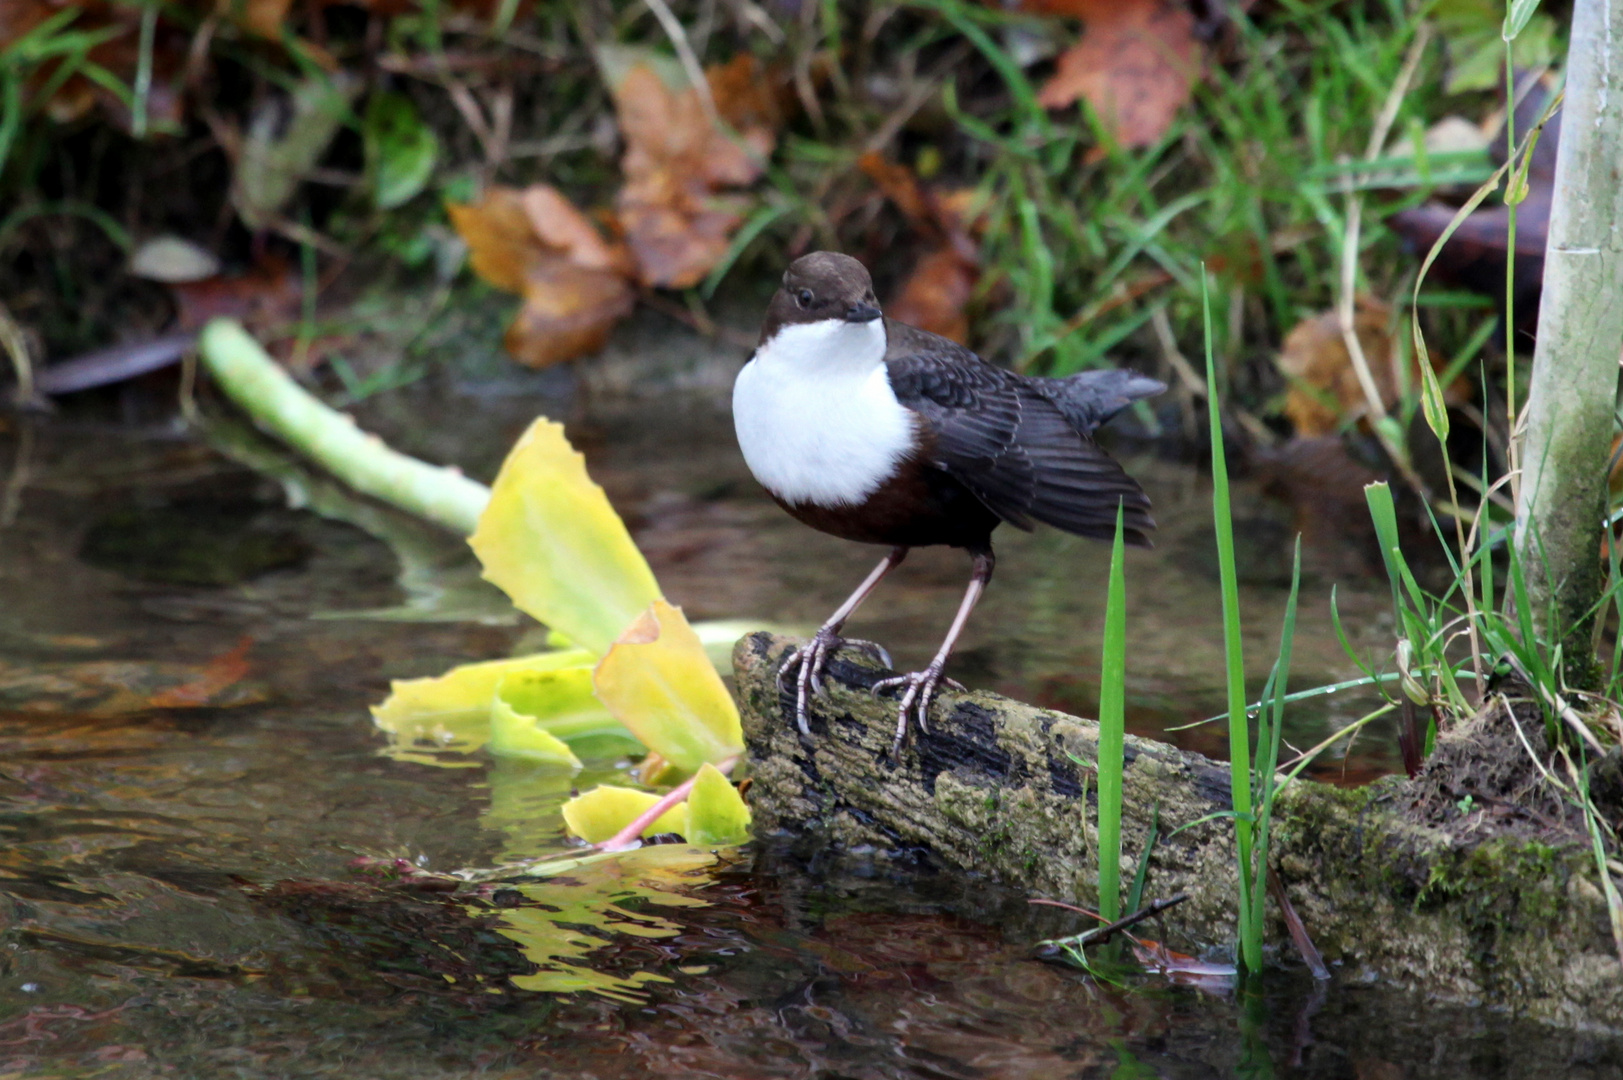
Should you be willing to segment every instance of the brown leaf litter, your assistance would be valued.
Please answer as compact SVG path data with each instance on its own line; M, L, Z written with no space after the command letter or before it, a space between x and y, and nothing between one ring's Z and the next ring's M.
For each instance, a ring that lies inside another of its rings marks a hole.
M1205 51L1197 35L1198 23L1186 0L1027 0L1022 6L1029 11L1080 18L1086 26L1082 38L1059 56L1056 73L1038 92L1039 104L1057 110L1085 98L1107 133L1124 149L1154 145L1167 133L1181 108L1190 100L1194 82L1204 69ZM1102 149L1095 148L1090 157L1102 156Z
M1309 438L1337 433L1348 418L1368 412L1368 402L1344 338L1339 315L1333 310L1304 318L1287 334L1276 363L1289 382L1284 410L1298 437ZM1418 360L1409 349L1407 378L1400 378L1400 353L1394 333L1390 306L1375 298L1365 295L1357 297L1353 329L1384 407L1391 408L1398 402L1404 383L1416 390L1419 384ZM1462 377L1443 389L1450 404L1462 400L1469 389ZM1431 352L1433 369L1440 371L1448 365L1446 356Z

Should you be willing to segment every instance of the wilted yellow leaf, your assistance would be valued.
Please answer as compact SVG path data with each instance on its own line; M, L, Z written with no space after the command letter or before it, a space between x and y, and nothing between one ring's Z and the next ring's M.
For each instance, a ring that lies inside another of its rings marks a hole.
M699 771L686 803L688 822L683 834L689 843L697 845L728 845L745 843L750 837L751 813L738 791L714 765L706 763Z
M572 667L587 672L595 656L579 648L459 666L439 677L393 681L389 698L382 704L371 708L376 725L393 736L397 744L430 743L438 749L468 752L488 742L491 704L498 686L510 676L564 670Z
M613 837L659 800L660 796L633 789L609 785L601 785L568 801L561 809L565 822L571 832L590 843L600 843ZM683 833L687 826L685 805L679 804L659 817L645 832L645 836L663 833Z
M499 688L490 705L490 752L499 756L522 759L539 764L553 764L579 770L583 764L566 743L546 729L541 719L537 715L519 712L505 700Z
M598 698L644 745L687 772L694 772L707 762L717 763L743 752L743 740L737 707L705 653L704 646L680 610L657 598L625 630L597 667L593 680Z
M516 606L596 655L605 653L625 629L660 595L655 577L601 488L587 476L583 457L568 444L561 425L543 418L532 424L505 461L493 487L491 500L470 540L487 579L507 593Z

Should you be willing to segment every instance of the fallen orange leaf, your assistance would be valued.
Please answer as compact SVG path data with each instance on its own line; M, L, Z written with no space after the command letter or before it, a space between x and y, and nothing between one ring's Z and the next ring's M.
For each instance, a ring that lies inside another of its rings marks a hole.
M1277 364L1290 382L1284 410L1298 437L1312 437L1337 433L1345 418L1367 411L1368 402L1343 337L1339 317L1333 310L1303 319L1287 334ZM1401 385L1388 305L1365 295L1357 300L1353 329L1385 407L1391 408L1399 399ZM1463 392L1459 380L1445 389L1445 400L1455 403ZM1418 363L1411 354L1408 385L1418 387ZM1432 353L1434 370L1446 367L1448 358Z
M605 240L590 220L551 186L535 184L529 188L491 187L477 203L448 205L451 221L469 247L469 261L477 275L497 288L523 296L525 302L506 331L505 345L514 358L533 367L542 367L601 349L613 325L634 307L634 294L624 276L630 264L624 249Z
M1184 0L1026 0L1026 10L1080 17L1086 25L1082 40L1061 54L1055 74L1037 95L1040 105L1057 110L1085 97L1111 138L1124 148L1153 145L1167 132L1180 108L1189 100L1194 79L1203 67L1203 50L1196 36L1196 19Z

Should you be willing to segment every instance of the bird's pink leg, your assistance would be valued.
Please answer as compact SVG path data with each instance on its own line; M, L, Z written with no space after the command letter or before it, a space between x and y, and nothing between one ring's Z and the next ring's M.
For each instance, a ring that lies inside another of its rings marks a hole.
M860 585L820 628L806 646L789 652L779 670L778 681L780 689L785 689L784 680L796 668L796 720L802 734L809 735L809 703L811 696L822 692L821 674L833 652L844 644L862 645L873 649L888 667L890 663L889 654L880 646L871 642L853 640L849 642L839 636L839 630L888 573L906 557L909 548L899 546L892 549Z
M928 712L940 685L944 681L954 685L951 680L944 680L943 669L972 612L991 577L995 564L994 556L989 552L975 554L971 579L956 615L939 650L929 664L921 671L882 680L873 686L874 691L896 687L906 687L899 706L899 717L893 753L898 753L906 736L910 715L914 717L920 730L928 733Z

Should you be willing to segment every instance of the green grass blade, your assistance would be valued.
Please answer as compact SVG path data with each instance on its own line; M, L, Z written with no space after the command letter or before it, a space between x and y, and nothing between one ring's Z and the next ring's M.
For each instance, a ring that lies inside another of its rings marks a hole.
M1260 970L1260 949L1250 950L1243 930L1250 922L1250 908L1253 829L1249 731L1231 506L1212 342L1212 323L1208 276L1203 264L1201 275L1201 290L1212 463L1214 529L1218 553L1224 624L1232 792L1239 876L1238 901L1243 963L1248 970Z
M1259 724L1257 736L1257 787L1259 794L1258 820L1256 827L1256 863L1252 881L1252 894L1249 913L1252 920L1246 929L1248 940L1243 945L1243 953L1261 955L1265 924L1266 889L1272 808L1277 790L1276 782L1288 680L1292 657L1300 583L1301 544L1299 534L1295 546L1292 581L1282 626L1279 650L1270 680L1271 700L1267 708L1259 711Z
M1099 913L1110 922L1120 917L1120 871L1122 791L1124 760L1125 695L1125 603L1122 506L1118 504L1117 525L1109 569L1101 673L1098 755L1098 833Z
M1150 829L1141 852L1125 908L1128 913L1138 912L1143 906L1143 899L1151 855L1159 838L1159 802L1152 804L1152 817Z

